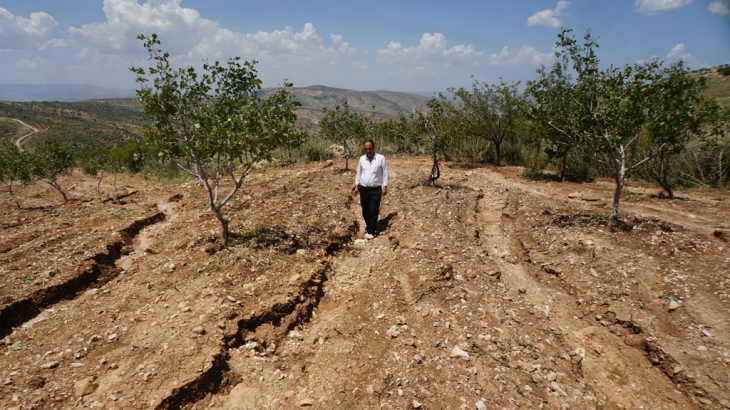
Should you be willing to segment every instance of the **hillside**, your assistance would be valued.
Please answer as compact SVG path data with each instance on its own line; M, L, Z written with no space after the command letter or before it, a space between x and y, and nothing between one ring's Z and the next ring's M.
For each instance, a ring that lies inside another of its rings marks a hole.
M468 168L445 162L441 183L433 188L421 184L431 165L427 158L391 157L391 187L381 209L380 235L370 242L363 239L359 202L348 195L354 176L326 163L311 163L253 171L233 203L225 209L235 238L229 248L215 252L218 227L195 182L173 185L120 175L116 190L107 176L100 197L95 194L96 180L76 174L60 178L73 199L66 204L45 184L31 184L22 200L26 208L17 211L7 194L0 194L0 324L4 354L0 356L0 409L88 408L121 409L540 409L722 409L730 407L730 291L729 268L730 195L723 191L686 191L682 200L654 200L639 186L628 186L622 206L625 223L609 224L611 181L586 184L537 182L520 179L518 168Z
M351 109L359 112L371 114L375 117L384 119L396 118L400 112L406 115L415 113L416 109L424 110L429 97L401 92L383 91L357 91L320 86L309 86L311 87L296 88L292 90L296 100L302 104L298 112L300 122L317 130L319 121L323 117L322 108L332 109L337 104L341 104L346 100ZM275 90L269 89L264 91L265 95Z
M67 144L100 144L126 140L133 137L142 137L144 127L148 122L138 101L129 99L99 99L75 102L0 102L0 141L15 139L25 132L12 121L4 121L3 118L13 118L21 120L41 130L33 139L48 138L55 138ZM317 86L292 89L295 99L302 104L298 112L299 122L310 130L317 131L324 107L330 108L347 100L352 109L371 114L375 117L384 119L397 117L399 113L409 114L424 107L427 97L405 93L386 91L369 91L365 92ZM265 89L260 93L264 96L275 91L273 89Z
M707 96L715 99L723 106L730 109L730 76L726 76L719 73L716 68L697 71L696 74L705 78L706 86L704 93Z

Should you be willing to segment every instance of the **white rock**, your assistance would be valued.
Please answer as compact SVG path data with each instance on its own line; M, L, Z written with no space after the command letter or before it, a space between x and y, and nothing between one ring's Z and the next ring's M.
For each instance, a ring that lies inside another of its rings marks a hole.
M479 410L488 410L488 409L485 403L482 402L484 401L479 400L475 405L476 409Z
M681 306L679 302L675 301L670 301L669 308L668 306L668 311L670 311L671 312L676 310Z
M288 336L291 338L299 340L303 340L303 335L299 332L295 330L291 330L293 331L290 331Z
M464 358L464 359L469 361L470 357L468 353L457 346L454 346L454 347L450 353L451 357L457 357Z
M414 399L412 403L414 409L418 409L422 408L423 404Z
M398 337L400 333L397 326L395 325L393 325L387 332L386 330L386 335L387 335L393 338L397 338Z

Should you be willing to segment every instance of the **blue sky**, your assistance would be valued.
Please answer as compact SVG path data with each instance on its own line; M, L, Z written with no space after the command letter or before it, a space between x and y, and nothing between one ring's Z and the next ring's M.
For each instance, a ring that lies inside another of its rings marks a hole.
M266 1L230 0L2 0L0 10L0 84L87 84L128 89L137 88L129 66L146 66L148 57L136 35L156 33L177 66L200 65L203 59L226 61L231 55L259 61L258 70L265 87L278 86L285 77L297 86L320 85L360 90L384 90L418 92L442 91L449 87L468 87L476 79L487 82L531 80L541 64L550 65L554 60L554 45L561 27L570 28L580 38L588 28L599 38L599 57L605 66L631 64L657 57L668 63L682 59L692 69L730 63L730 0L574 0L570 1L522 0L439 1L373 0L366 2L309 0Z

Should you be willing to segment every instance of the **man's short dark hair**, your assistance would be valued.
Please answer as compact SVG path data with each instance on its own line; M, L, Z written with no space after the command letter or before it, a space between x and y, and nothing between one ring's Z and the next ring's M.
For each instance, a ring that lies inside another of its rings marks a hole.
M375 148L375 144L373 140L371 139L367 139L369 140L364 141L363 146L367 143L368 143L368 142L372 144L373 148Z

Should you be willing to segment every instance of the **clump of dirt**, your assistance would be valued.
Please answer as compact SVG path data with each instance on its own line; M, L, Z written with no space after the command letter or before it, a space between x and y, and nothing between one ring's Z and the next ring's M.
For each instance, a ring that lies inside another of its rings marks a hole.
M225 248L218 243L219 229L197 184L165 185L121 175L117 190L104 181L102 196L95 196L96 180L76 174L66 178L73 200L63 204L40 185L28 187L23 210L16 210L10 198L0 197L0 283L2 338L0 407L12 409L78 408L139 409L391 408L395 409L564 408L730 408L728 321L730 253L725 242L730 205L727 193L714 191L682 191L683 200L648 201L646 195L627 195L622 204L622 222L609 221L610 182L564 183L522 180L518 168L486 169L447 164L436 187L420 184L431 167L428 158L389 157L392 184L381 208L380 235L370 242L362 239L359 203L348 194L355 174L317 163L265 169L253 173L225 213L231 218L232 242ZM628 186L628 192L642 192L643 188Z

